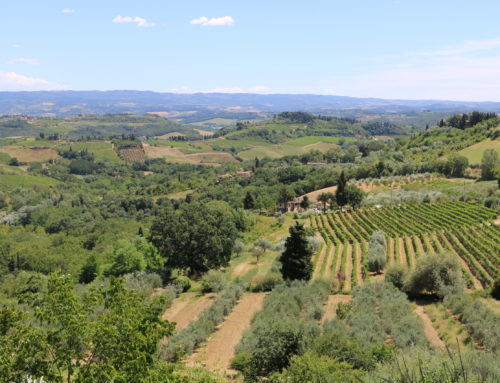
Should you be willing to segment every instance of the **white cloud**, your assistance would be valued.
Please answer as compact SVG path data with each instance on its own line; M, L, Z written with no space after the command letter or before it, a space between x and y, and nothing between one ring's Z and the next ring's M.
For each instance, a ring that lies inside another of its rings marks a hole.
M14 59L7 61L7 64L14 64L19 63L31 65L39 65L40 63L39 61L35 59L25 58L18 58Z
M216 17L210 18L210 19L205 16L199 17L201 18L191 20L189 24L197 25L201 25L206 27L209 26L230 26L234 24L235 20L230 16Z
M67 9L63 9L61 12L61 13L66 14L71 14L76 12L76 10L72 9L71 9L65 8Z
M23 47L19 44L14 44L13 43L12 48L18 49Z
M236 87L226 87L210 89L210 90L201 91L201 93L242 93L244 92L242 88L238 87L234 86Z
M20 74L13 72L6 72L0 70L0 90L4 91L35 90L58 90L67 89L67 86L58 84L52 83L46 80L30 77Z
M139 27L154 27L157 25L154 23L148 22L147 20L141 17L136 16L134 17L125 16L125 17L118 15L112 21L115 23L134 23Z
M258 85L250 89L251 92L258 93L266 93L271 89L267 86L263 85Z

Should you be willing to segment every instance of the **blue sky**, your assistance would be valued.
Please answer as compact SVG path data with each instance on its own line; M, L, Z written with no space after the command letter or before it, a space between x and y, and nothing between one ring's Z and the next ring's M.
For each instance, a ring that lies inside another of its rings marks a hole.
M255 0L249 1L99 0L4 0L1 5L0 42L0 90L25 90L58 89L93 90L126 89L184 92L210 91L231 92L330 94L367 97L419 99L484 100L500 101L500 0L361 0L339 1Z

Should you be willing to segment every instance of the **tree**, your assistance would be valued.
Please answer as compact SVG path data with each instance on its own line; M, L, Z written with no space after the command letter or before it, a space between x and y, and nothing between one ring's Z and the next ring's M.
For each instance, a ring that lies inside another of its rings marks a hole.
M495 179L496 174L500 165L499 156L495 149L488 149L484 151L483 156L481 162L481 177L486 180Z
M293 200L295 197L295 192L291 186L287 185L282 185L282 186L279 191L279 200L278 202L283 205L283 206L286 210L287 204L288 202Z
M300 207L305 210L306 210L310 207L310 203L311 204L308 196L306 194L302 199L300 203Z
M338 180L336 193L335 195L337 204L341 207L342 207L348 203L348 200L347 195L345 190L347 185L347 181L343 170L340 175Z
M254 246L251 251L252 255L256 258L256 263L258 264L262 255L263 255L265 251L262 247L258 246Z
M9 160L8 165L11 166L19 166L20 164L19 160L15 157L13 157Z
M255 207L255 202L253 196L250 192L247 192L243 202L244 208L245 209L254 209Z
M311 278L313 267L311 259L313 252L308 241L306 231L303 225L297 222L295 226L290 227L289 231L290 235L286 240L285 245L285 249L279 259L282 265L282 269L281 271L284 279L290 280L301 279L308 280Z
M245 250L245 246L243 242L239 241L236 241L234 244L233 248L233 252L237 254L237 256L240 256L243 252Z
M449 176L456 177L463 177L467 168L469 164L468 159L465 157L454 153L448 157L447 161L446 161L445 165L444 174Z
M368 253L367 255L368 259L368 264L369 270L373 272L380 273L384 268L386 264L386 260L387 242L386 237L384 233L380 231L375 231L370 237Z
M345 193L347 202L347 204L349 204L354 208L358 207L361 203L365 196L365 193L355 185L347 185L345 189Z
M264 252L272 247L272 242L265 238L259 238L255 243L255 245L263 249Z
M203 204L196 201L189 204L182 204L180 208L174 211L170 205L154 219L151 229L150 239L166 262L166 268L178 268L186 270L195 275L205 272L210 269L223 267L229 263L237 233L235 218L233 211L226 202L218 201L213 201Z
M323 205L323 211L326 212L326 205L329 201L331 197L331 193L321 193L318 197L318 201L322 203Z

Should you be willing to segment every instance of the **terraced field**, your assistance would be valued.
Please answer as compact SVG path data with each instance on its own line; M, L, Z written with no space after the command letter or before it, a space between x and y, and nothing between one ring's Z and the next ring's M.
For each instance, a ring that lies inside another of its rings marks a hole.
M466 278L470 287L477 289L488 288L499 274L500 266L500 227L492 223L497 213L485 207L457 201L443 203L412 205L388 208L370 208L342 213L330 213L318 215L311 218L312 226L318 230L326 248L330 249L327 256L316 256L314 278L331 280L335 278L339 284L339 289L348 290L369 278L367 267L367 241L372 233L377 230L385 232L388 237L387 259L389 263L396 262L412 267L418 263L418 258L427 253L436 253L449 252L459 257Z

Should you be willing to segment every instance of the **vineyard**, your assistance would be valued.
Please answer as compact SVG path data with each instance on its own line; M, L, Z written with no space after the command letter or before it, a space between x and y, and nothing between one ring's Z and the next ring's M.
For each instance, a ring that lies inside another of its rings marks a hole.
M145 155L144 151L142 147L130 147L132 148L127 148L119 149L119 153L120 157L128 163L140 162L141 163L145 161Z
M488 288L499 274L500 258L500 227L491 223L496 216L495 212L483 206L457 201L441 203L423 204L384 208L369 208L346 212L327 213L311 217L311 223L318 231L324 244L322 251L315 255L313 261L315 265L314 278L330 280L335 277L340 283L339 289L348 291L370 278L367 259L368 241L374 231L383 231L388 237L387 263L399 262L412 268L423 254L431 254L449 252L459 257L469 287L477 289Z

